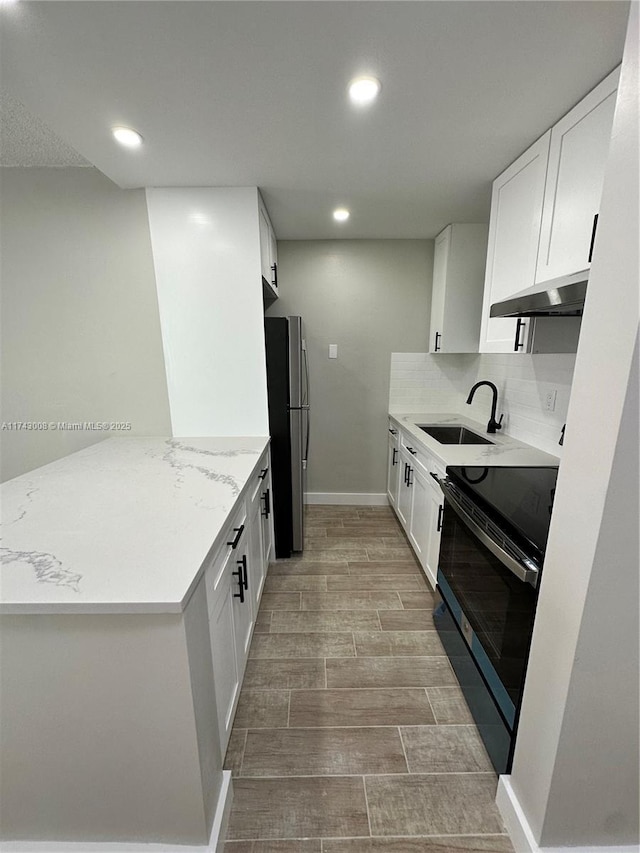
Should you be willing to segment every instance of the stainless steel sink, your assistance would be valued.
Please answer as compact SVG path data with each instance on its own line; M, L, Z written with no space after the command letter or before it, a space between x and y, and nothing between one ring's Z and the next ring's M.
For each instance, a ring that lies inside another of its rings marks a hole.
M452 425L427 425L416 424L419 428L440 443L445 444L458 444L471 445L494 444L494 442L485 437L478 434L464 426L456 424Z

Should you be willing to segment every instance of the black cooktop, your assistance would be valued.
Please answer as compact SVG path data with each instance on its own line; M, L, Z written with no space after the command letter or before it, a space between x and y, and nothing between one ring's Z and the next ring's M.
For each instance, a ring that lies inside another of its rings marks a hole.
M492 518L494 522L508 533L515 534L516 539L525 539L540 555L544 556L549 530L558 467L479 467L449 466L446 473L462 491Z

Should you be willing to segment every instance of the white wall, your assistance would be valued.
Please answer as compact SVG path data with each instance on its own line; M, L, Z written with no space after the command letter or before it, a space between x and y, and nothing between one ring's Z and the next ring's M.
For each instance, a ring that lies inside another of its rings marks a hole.
M428 341L434 241L374 240L338 240L334 241L285 241L278 243L280 298L267 312L270 316L303 315L310 364L311 434L307 491L316 494L386 494L386 441L390 353L402 346L424 349ZM328 359L329 343L338 344L338 359Z
M246 436L269 435L258 217L258 190L250 188L159 188L146 190L159 303L173 433L177 436L204 436L211 435Z
M131 422L131 434L170 435L169 411L151 249L144 193L136 190L121 190L93 168L3 168L1 201L2 357L2 420L43 423ZM2 445L2 480L9 479L116 433L82 429L4 430L0 434Z
M512 773L503 786L523 811L520 820L505 798L501 806L509 828L529 829L532 841L542 849L570 846L636 845L640 842L639 817L639 669L638 417L639 171L638 3L633 3L600 212L598 234L588 288L567 424L567 436L558 480Z
M469 391L475 382L483 379L491 381L498 387L498 414L504 413L503 432L552 454L561 455L562 447L558 445L562 426L566 423L575 359L573 354L518 355L512 354L453 355L403 352L392 354L390 385L390 410L396 412L434 410L461 413L482 422L488 422L491 408L491 395L489 389L479 389L469 407L465 402ZM546 396L551 390L556 392L555 411L545 409Z

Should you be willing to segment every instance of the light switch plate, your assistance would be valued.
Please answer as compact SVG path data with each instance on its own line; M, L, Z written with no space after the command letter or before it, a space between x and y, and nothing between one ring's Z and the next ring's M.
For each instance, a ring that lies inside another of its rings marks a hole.
M330 344L329 347L329 356L327 356L331 359L337 359L338 355L338 349L337 344Z

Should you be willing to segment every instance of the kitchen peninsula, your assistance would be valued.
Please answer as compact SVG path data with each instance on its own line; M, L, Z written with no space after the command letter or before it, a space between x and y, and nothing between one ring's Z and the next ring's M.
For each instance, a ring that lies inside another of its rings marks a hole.
M268 438L111 438L3 484L2 679L3 709L2 758L3 834L8 837L36 840L158 842L202 845L208 843L216 814L224 809L229 782L222 770L227 728L232 718L271 547L271 521L263 497L269 486ZM232 574L248 592L231 596ZM218 606L219 599L229 606L228 620Z

